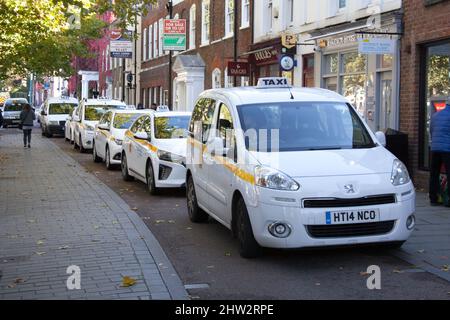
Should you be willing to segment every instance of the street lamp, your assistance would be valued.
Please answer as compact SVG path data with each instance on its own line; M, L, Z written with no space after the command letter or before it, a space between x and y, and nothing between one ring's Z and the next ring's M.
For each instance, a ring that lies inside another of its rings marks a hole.
M171 111L172 109L172 93L173 89L172 76L172 52L170 49L169 54L169 81L168 100L168 104ZM169 14L169 19L172 19L173 17L173 4L172 0L169 0L167 4L166 3L166 8Z

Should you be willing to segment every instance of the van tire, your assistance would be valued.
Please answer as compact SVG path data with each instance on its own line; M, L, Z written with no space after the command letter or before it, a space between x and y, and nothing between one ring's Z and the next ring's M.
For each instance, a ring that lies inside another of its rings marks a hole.
M240 198L237 203L236 208L237 211L235 215L237 219L236 223L237 231L237 236L239 243L239 250L241 257L250 259L258 257L262 255L262 248L257 242L254 237L254 236L250 220L248 215L248 211L245 204L244 199Z
M86 151L86 150L83 146L81 135L79 137L79 149L80 153L85 153Z
M129 175L127 163L127 160L125 152L123 152L121 159L121 169L122 177L124 181L132 181L135 179L130 175Z
M187 208L189 217L191 222L198 223L203 223L208 221L209 215L202 209L198 205L196 194L195 187L193 179L191 175L189 175L187 180L186 187Z

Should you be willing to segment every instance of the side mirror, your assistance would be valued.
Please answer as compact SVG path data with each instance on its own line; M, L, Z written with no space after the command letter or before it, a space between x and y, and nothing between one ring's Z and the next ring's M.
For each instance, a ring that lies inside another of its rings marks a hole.
M375 135L379 143L384 147L386 147L386 137L384 133L385 132L379 131L375 133Z
M105 130L109 131L109 126L106 124L99 124L98 127L100 130Z
M71 115L70 117L69 115L66 119L67 121L71 121L72 119Z
M73 120L76 122L80 122L80 120L79 116L75 115L74 117L73 115Z
M134 138L142 140L148 140L149 138L148 134L146 132L140 131L141 132L137 132L134 134Z
M47 115L44 110L42 112L41 110L41 115L44 116L46 116Z

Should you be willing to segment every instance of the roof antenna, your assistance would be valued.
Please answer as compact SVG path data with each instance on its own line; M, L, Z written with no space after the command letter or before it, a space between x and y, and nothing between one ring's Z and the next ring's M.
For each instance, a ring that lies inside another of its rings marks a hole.
M291 88L289 85L288 88L290 95L290 99L293 100L295 99L291 90Z

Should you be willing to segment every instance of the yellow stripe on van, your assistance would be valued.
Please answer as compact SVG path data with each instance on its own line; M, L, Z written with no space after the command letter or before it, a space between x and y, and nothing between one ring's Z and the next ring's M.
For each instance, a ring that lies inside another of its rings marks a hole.
M153 152L157 152L158 150L158 148L147 141L145 140L135 138L132 132L128 130L127 130L125 134L128 137L132 140L142 145Z

